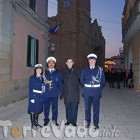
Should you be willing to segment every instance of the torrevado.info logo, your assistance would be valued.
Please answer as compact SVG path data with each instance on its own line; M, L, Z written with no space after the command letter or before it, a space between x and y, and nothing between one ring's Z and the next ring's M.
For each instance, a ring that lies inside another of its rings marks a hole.
M89 127L91 128L87 128L85 127L85 123L84 121L83 125L75 127L70 125L69 126L65 126L65 122L63 121L62 120L59 127L54 125L53 123L50 123L50 125L42 127L39 131L41 136L45 138L48 138L52 134L57 138L61 137L63 135L68 138L75 138L73 137L78 136L80 138L84 138L88 136L93 137L91 138L102 137L118 137L119 135L119 130L116 129L116 126L109 130L105 130L105 128L101 133L98 128L95 130L94 126ZM9 120L4 121L0 120L0 126L2 126L3 135L5 138L8 137L8 133L10 133L12 137L17 138L23 137L25 138L29 132L30 133L32 134L32 137L36 137L37 132L36 130L31 128L31 126L27 126L13 125L11 121Z

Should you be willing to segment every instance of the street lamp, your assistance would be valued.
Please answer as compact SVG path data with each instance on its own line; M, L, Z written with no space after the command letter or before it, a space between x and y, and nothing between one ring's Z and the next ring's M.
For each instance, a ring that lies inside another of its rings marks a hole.
M52 56L54 56L55 48L56 47L55 43L51 43L50 46L50 50L52 54Z

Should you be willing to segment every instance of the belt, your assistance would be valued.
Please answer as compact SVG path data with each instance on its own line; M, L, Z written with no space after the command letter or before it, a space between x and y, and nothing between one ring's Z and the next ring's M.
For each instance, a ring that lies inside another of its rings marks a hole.
M86 87L100 87L100 84L93 85L87 84L83 85Z
M40 94L44 93L44 92L37 90L33 89L33 92L38 93L42 93Z

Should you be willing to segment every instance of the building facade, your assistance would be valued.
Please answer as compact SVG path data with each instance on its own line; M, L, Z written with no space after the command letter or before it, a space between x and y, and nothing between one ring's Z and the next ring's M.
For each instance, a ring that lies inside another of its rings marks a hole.
M42 63L45 68L45 61L47 53L48 37L48 32L49 26L47 22L47 15L48 0L41 0L41 3L36 0L1 0L0 7L0 101L1 105L5 105L11 102L19 100L27 96L28 94L28 80L30 75L33 74L34 66L37 63Z
M100 67L104 67L105 57L105 40L102 34L101 26L99 26L97 20L95 19L91 25L91 37L92 49L93 53L97 54L98 58L97 61L97 65L102 66Z
M140 41L140 0L126 0L123 12L122 25L122 33L123 39L122 39L124 46L124 51L123 51L125 67L127 69L132 69L134 74L133 77L134 87L136 91L140 91L140 45L139 47Z
M91 23L90 12L90 0L59 0L58 3L58 12L56 16L57 17L51 17L49 21L52 26L58 23L63 22L62 26L61 27L55 35L51 37L50 42L55 42L56 46L55 50L54 55L57 59L57 67L62 68L65 66L65 61L67 57L71 57L75 60L76 66L81 67L82 67L87 64L87 61L86 56L90 53L98 53L94 49L95 46L97 46L97 39L95 43L94 36L93 34L92 36L92 27L94 28ZM101 49L97 50L100 51L100 50ZM51 51L50 54L51 56Z

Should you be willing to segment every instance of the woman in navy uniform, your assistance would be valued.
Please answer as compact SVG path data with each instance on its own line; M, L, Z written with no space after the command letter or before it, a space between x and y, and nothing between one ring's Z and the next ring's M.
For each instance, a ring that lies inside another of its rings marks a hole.
M91 106L93 103L93 110L94 114L93 119L93 123L95 127L95 129L99 129L99 125L98 127L99 121L99 117L100 103L100 99L102 95L102 90L104 86L105 82L105 80L104 73L102 68L98 66L95 66L97 57L95 54L89 54L87 57L89 65L88 67L83 68L81 75L80 80L84 88L84 92L85 108L85 118L86 124L85 124L87 128L89 128L91 121Z
M42 64L36 64L35 67L34 71L34 75L31 76L29 80L29 98L28 113L30 114L31 124L33 129L37 129L36 130L41 128L42 126L38 124L38 118L40 113L42 113L43 109L43 102L45 89L44 80L42 76L43 73Z
M52 57L48 57L46 61L47 63L48 68L45 72L45 79L51 82L46 84L46 89L44 97L44 117L45 115L44 122L44 126L47 126L49 122L50 121L49 116L50 107L52 107L52 121L54 125L58 126L57 120L58 116L58 99L59 93L62 97L63 88L62 83L62 76L60 72L60 71L55 69L56 61L56 59L55 58L51 56Z

